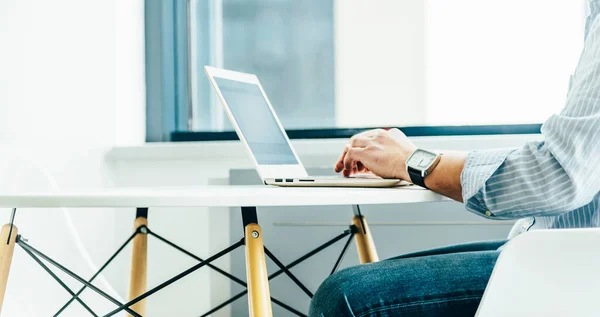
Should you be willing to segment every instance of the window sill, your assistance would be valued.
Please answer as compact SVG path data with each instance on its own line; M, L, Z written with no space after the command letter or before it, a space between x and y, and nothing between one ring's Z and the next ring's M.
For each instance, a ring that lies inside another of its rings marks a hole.
M249 156L243 145L238 141L207 141L205 142L168 142L164 143L154 142L136 146L121 146L112 148L107 155L107 160L112 161L151 160L170 161L192 160L199 161L204 160L208 161L221 160L248 160ZM418 146L427 149L468 151L478 149L517 147L528 141L539 141L543 139L542 134L508 134L506 135L482 135L458 136L410 137ZM347 143L347 139L315 139L313 140L292 140L293 145L302 160L313 158L325 158L329 160L338 156L343 148Z

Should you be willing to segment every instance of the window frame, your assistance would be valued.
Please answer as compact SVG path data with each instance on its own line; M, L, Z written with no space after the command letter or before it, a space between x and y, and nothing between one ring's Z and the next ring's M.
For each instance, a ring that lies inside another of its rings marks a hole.
M190 84L188 68L189 62L188 23L189 19L188 12L189 0L145 0L145 23L146 89L146 142L161 142L170 141L172 131L189 130L189 114L191 101L189 92Z
M396 127L409 137L455 136L496 135L511 135L534 134L540 134L542 124L516 124L512 125L483 125L461 126L424 126ZM335 128L331 129L303 129L299 130L291 129L286 131L290 139L340 139L349 138L356 134L373 128ZM214 141L230 141L239 140L235 131L207 132L174 131L171 134L170 142L191 142Z

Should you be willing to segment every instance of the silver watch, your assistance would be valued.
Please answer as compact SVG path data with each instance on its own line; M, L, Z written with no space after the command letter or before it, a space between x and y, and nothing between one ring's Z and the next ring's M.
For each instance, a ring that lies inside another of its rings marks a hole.
M406 168L412 182L417 185L426 188L425 183L425 179L433 170L439 163L441 159L442 154L432 152L421 149L416 149L409 157L406 162Z

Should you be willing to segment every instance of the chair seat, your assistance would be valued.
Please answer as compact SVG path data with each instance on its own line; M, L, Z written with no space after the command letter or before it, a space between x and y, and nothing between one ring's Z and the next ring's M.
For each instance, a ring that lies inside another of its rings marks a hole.
M518 316L537 317L570 316L584 317L589 316L600 316L598 301L600 294L600 229L570 229L566 230L541 230L524 233L510 241L504 248L497 262L476 315L478 317L495 317Z

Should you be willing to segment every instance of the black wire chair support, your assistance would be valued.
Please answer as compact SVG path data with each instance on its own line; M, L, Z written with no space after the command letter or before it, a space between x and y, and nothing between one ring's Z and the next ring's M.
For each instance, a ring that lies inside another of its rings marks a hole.
M89 312L91 316L98 317L99 315L90 308L79 296L87 289L89 289L110 301L118 307L103 316L109 317L124 311L135 317L144 317L130 308L133 305L183 278L201 268L206 266L243 287L247 288L247 283L241 279L215 266L212 262L232 252L244 244L244 238L206 259L197 256L149 229L146 225L139 226L135 231L99 269L87 280L68 269L50 257L30 245L22 236L18 234L16 243L37 263L64 289L72 296L53 316L59 317L73 302L77 302ZM125 303L119 301L92 284L97 277L107 268L135 237L140 234L146 234L151 236L199 262L195 265L133 299ZM332 269L331 274L337 271L343 259L354 236L358 231L357 226L351 225L347 230L288 264L284 265L274 254L265 247L265 253L280 269L269 276L270 280L284 273L312 299L313 294L299 279L290 272L291 269L344 238L348 238ZM44 261L81 283L83 286L76 292L70 289L44 262ZM220 304L201 316L202 317L208 316L248 294L246 289ZM306 315L281 301L271 296L273 303L298 316L306 317ZM12 210L11 223L13 223L16 210Z

